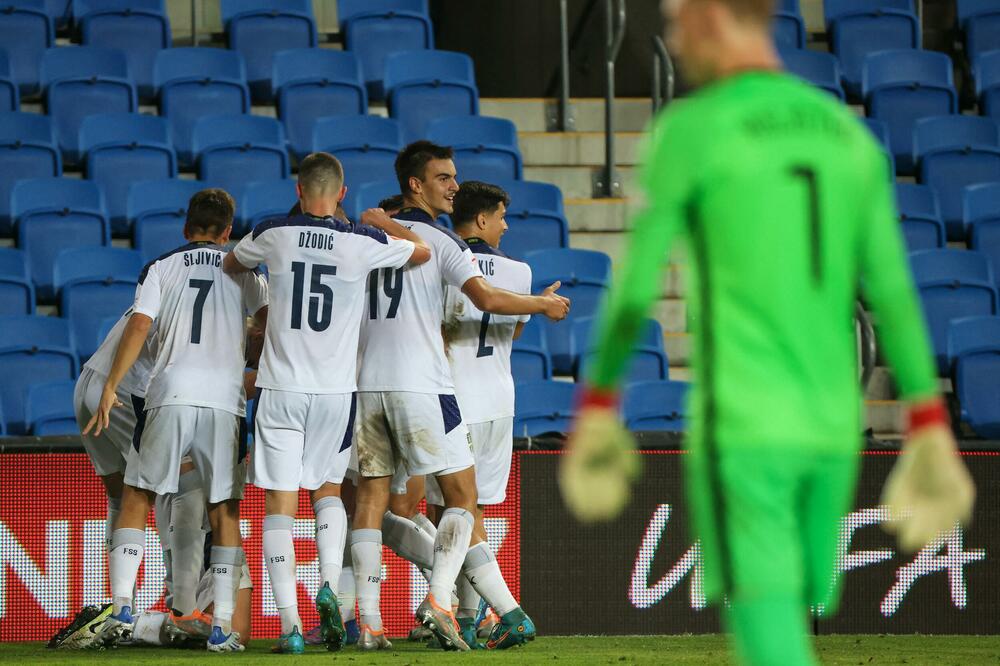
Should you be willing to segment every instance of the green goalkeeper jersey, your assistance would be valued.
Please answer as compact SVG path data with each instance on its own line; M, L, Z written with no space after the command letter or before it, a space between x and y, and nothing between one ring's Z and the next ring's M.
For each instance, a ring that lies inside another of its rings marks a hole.
M854 312L859 290L874 314L881 349L895 375L901 398L916 399L933 396L937 387L927 333L911 278L895 207L887 156L850 110L825 93L781 72L753 71L722 80L673 105L653 125L643 173L644 208L634 221L627 254L618 268L599 322L599 352L587 378L596 388L615 388L627 364L627 354L653 301L662 295L668 247L678 234L687 239L691 266L687 291L693 346L694 385L688 405L689 433L693 447L709 438L725 447L809 447L813 450L850 450L859 447L862 416Z

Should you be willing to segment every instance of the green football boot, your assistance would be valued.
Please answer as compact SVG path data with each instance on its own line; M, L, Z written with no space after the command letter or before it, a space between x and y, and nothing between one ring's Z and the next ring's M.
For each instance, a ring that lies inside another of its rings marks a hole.
M477 639L477 625L474 617L458 617L457 620L459 625L460 633L463 639L472 650L484 649L484 647Z
M329 584L325 582L318 592L315 601L316 607L320 620L320 630L323 641L329 651L339 651L343 645L346 632L340 611L338 601Z
M494 626L486 645L486 649L495 650L500 650L518 646L535 639L536 629L531 619L519 607L500 617L500 623Z
M271 653L288 654L302 654L305 649L305 641L297 626L289 633L280 635L278 641L271 649Z

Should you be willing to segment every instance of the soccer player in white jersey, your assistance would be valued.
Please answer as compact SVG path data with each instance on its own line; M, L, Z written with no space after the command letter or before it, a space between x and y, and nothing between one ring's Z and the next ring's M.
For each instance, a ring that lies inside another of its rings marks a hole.
M206 496L212 532L211 566L214 584L214 616L207 649L214 652L243 650L239 635L231 626L240 574L245 560L239 530L239 500L243 494L245 442L240 435L244 432L245 399L243 386L245 311L262 320L266 319L267 285L258 274L230 276L222 272L223 248L229 237L234 210L233 200L224 190L210 189L195 193L189 204L184 232L189 243L148 263L140 275L133 312L122 336L98 408L83 434L93 429L97 436L108 426L110 410L121 403L116 394L120 382L138 356L152 325L156 322L156 357L137 431L138 447L131 450L126 469L122 506L112 537L110 572L113 612L98 631L104 644L113 644L131 630L134 606L132 596L144 549L146 517L155 495L177 492L182 458L190 454Z
M441 331L445 284L460 288L482 311L500 314L544 314L558 321L566 316L570 302L555 293L556 283L539 296L516 294L491 286L483 277L472 253L461 239L434 221L440 214L453 212L452 200L459 189L451 149L420 140L406 147L396 158L396 173L407 206L395 217L431 245L432 261L406 272L383 269L369 279L369 309L364 321L360 351L358 453L360 480L351 542L362 630L374 635L383 632L379 606L379 585L381 578L382 523L389 499L391 480L398 464L404 465L409 476L436 475L446 505L435 539L430 592L417 609L417 619L436 634L444 649L471 649L462 639L450 605L451 594L470 545L482 541L472 533L477 502L472 452L455 396Z
M343 170L338 160L327 153L313 153L300 163L297 190L304 215L260 223L226 258L225 269L234 273L267 264L271 289L271 313L257 379L258 397L253 465L254 484L266 490L263 550L283 628L275 651L300 653L305 649L297 606L295 557L292 532L300 487L309 490L315 513L321 585L316 601L327 649L340 649L345 632L334 591L340 576L348 521L340 493L352 446L356 404L358 341L365 300L365 282L371 270L397 271L429 261L429 246L413 233L388 218L380 228L344 223L331 217L345 193Z

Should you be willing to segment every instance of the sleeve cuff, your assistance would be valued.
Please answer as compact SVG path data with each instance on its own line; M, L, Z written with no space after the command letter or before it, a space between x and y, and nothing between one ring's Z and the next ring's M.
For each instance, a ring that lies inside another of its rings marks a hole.
M599 389L588 386L584 386L577 396L577 409L590 408L617 409L619 402L619 395L617 391L613 389Z
M951 424L943 401L939 398L935 398L915 404L909 409L909 424L908 431L913 432L920 429L931 426L942 425L947 427Z

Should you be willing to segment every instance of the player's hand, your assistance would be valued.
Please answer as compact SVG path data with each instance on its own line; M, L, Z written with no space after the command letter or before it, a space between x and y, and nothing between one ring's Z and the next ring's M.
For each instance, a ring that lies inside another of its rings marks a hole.
M392 218L388 216L384 209L380 208L372 208L364 211L361 216L361 223L384 230L387 223L392 223Z
M107 385L105 385L98 408L91 418L82 434L87 435L93 430L94 436L98 436L101 432L109 427L111 408L124 406L118 398L114 389Z
M975 497L975 487L966 467L958 454L957 445L949 426L944 408L939 400L911 409L911 426L904 447L885 484L881 502L889 508L890 516L883 526L888 532L896 534L900 549L908 553L919 550L943 532L952 529L956 523L967 524L970 520Z
M570 299L556 293L556 290L561 286L561 282L557 280L543 291L539 296L543 301L544 308L543 313L546 317L554 321L559 321L565 318L568 314L570 307Z
M634 439L622 424L614 404L616 400L606 398L592 399L594 393L586 392L579 405L573 428L561 459L559 483L563 498L569 510L582 522L608 521L619 515L629 501L631 484L640 472L640 458L634 449Z

